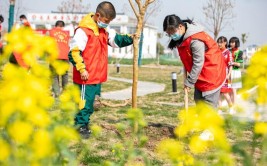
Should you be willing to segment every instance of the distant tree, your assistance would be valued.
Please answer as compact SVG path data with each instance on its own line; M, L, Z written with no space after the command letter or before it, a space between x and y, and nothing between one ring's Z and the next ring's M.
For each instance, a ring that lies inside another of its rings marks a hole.
M61 5L57 7L58 11L62 13L86 13L88 12L90 8L90 4L84 5L82 2L82 0L65 0L63 1L62 1Z
M159 42L157 42L157 53L158 55L162 55L164 52L164 46Z
M140 35L144 25L144 19L148 6L157 0L135 0L135 4L132 0L129 0L129 2L132 8L137 19L136 35L137 34L139 34ZM139 42L139 38L135 37L134 36L133 43L134 52L133 59L133 75L132 94L132 108L137 108L137 91L138 73L138 56Z
M164 46L159 42L157 42L157 65L160 65L160 55L164 54ZM163 33L157 33L158 40L159 38L160 40L163 36Z
M243 45L244 49L245 47L245 43L247 42L248 34L246 33L242 33L241 36L241 41Z
M207 4L203 6L203 12L205 16L206 20L205 24L207 25L206 27L209 31L213 33L214 37L214 39L217 39L218 36L221 31L227 26L229 26L231 21L235 16L233 12L234 6L234 0L208 0Z
M25 14L26 16L26 11L29 9L25 7L25 5L22 0L15 0L17 1L13 0L15 1L15 18L18 19L21 14Z
M24 7L26 6L22 0L11 0L7 1L3 0L4 1L0 1L0 14L2 14L6 21L3 23L5 28L7 26L11 26L10 28L10 30L13 25L14 21L16 21L19 17L19 15L24 14L25 14L28 9L28 8ZM10 8L11 4L13 6L14 10L12 8L12 12L13 18L10 18Z

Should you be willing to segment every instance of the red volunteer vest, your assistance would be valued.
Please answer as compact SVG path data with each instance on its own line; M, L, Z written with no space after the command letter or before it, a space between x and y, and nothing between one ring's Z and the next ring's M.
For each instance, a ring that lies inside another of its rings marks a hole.
M30 66L24 62L24 60L21 54L14 52L13 53L13 54L19 66L23 67L24 68L29 69Z
M58 59L68 60L69 46L69 38L70 40L69 33L66 31L64 31L59 28L56 27L50 30L50 36L54 38L56 41L58 46L59 54Z
M199 40L203 42L207 48L205 52L205 58L203 67L201 72L195 85L196 88L201 91L208 91L213 90L217 88L221 85L222 85L225 80L226 76L226 69L225 71L226 66L221 52L217 44L209 35L204 32L200 32L198 33L193 35L184 40L180 46L177 46L181 60L182 61L187 72L191 72L193 64L192 51L191 53L190 45L192 40Z
M81 80L81 76L79 70L78 72L74 66L73 70L73 79L75 83L82 84L98 84L106 81L107 79L108 59L108 33L102 28L99 29L99 36L96 36L92 30L87 28L81 28L86 34L88 38L88 40L85 49L82 53L82 55L84 62L86 66L86 70L89 72L89 79L86 81Z

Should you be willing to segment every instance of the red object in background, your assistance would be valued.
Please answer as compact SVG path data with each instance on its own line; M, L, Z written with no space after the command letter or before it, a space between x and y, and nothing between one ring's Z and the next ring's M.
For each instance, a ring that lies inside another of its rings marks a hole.
M44 29L39 29L34 31L37 32L37 33L42 35L46 35L46 33L50 30Z
M46 33L50 31L51 30L43 29L39 29L34 31L38 33L39 34L44 35L48 34ZM70 33L71 32L63 30L66 32L67 32L68 36Z

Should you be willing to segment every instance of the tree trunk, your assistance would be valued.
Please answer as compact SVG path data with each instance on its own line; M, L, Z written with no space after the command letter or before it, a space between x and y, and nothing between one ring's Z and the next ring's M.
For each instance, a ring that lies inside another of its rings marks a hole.
M138 38L134 38L133 44L134 50L133 67L133 76L132 93L132 108L137 108L137 93L138 77L138 56L139 48L138 50L139 43ZM141 15L138 19L138 23L136 32L137 34L141 34L141 32L143 24L143 18Z
M134 53L133 54L133 75L132 94L132 108L136 109L137 107L137 93L138 75L138 59L139 39L140 38L135 35L134 39L133 40ZM138 22L136 30L136 34L140 35L144 25L144 18L146 10L149 4L153 3L156 0L146 0L144 5L142 5L142 1L140 0L135 0L135 1L137 4L139 11L138 13L137 11L132 1L133 0L129 0L131 6L136 16Z

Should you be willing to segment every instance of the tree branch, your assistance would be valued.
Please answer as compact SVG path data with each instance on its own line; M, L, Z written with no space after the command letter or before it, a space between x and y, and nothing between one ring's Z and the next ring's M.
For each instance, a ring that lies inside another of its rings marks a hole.
M139 16L139 14L138 14L136 9L135 8L133 3L132 0L129 0L129 2L133 10L136 17L137 19Z
M156 0L149 0L148 3L150 4L154 2Z

